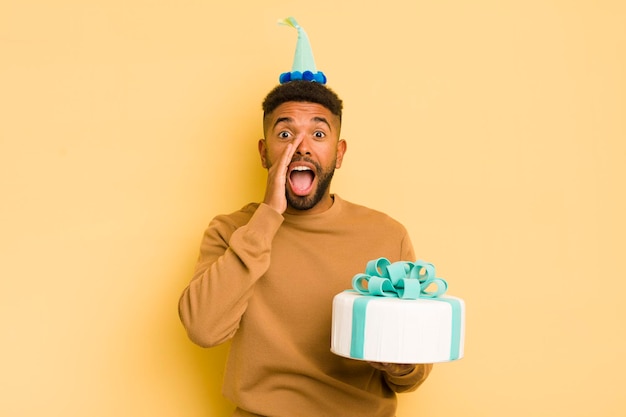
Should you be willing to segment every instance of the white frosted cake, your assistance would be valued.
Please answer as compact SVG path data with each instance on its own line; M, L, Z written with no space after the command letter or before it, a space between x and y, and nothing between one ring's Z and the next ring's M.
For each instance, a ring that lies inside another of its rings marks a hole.
M366 274L357 274L353 280L353 290L348 290L336 295L333 300L332 311L331 351L338 355L354 359L378 362L411 364L445 362L462 358L464 353L465 318L465 302L460 298L442 295L448 287L444 280L434 277L434 268L431 264L406 262L390 264L385 258L369 262ZM427 288L433 284L439 287L436 292L428 292ZM397 276L398 270L403 270L401 278Z

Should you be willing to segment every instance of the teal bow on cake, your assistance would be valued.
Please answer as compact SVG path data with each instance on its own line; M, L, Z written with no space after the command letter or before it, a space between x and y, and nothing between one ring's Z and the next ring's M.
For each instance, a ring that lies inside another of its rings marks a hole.
M444 294L447 290L448 284L444 279L435 277L435 269L433 264L418 260L414 262L402 261L391 263L387 258L378 258L367 263L365 273L359 273L353 277L352 283L353 289L364 295L395 297L403 299L436 298Z
M422 298L427 298L433 301L446 303L450 306L451 316L451 336L449 360L455 360L461 357L461 349L463 338L464 304L454 297L441 297L447 290L448 284L444 279L436 277L434 265L423 261L409 262L403 261L392 263L385 258L379 258L368 262L364 273L359 273L353 277L352 285L354 290L365 297L355 297L352 307L352 321L350 353L350 358L365 359L365 330L370 302L375 301L377 296L384 297L396 297L402 299L412 300Z

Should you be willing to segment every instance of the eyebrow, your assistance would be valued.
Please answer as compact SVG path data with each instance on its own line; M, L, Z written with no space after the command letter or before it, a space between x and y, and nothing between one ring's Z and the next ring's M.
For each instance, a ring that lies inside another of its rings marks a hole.
M328 126L329 129L332 130L332 128L330 124L326 118L317 116L310 119L314 122L318 123L322 123ZM288 123L293 122L293 119L290 117L279 117L275 122L273 126L274 128L279 124L283 122Z
M281 117L277 119L273 125L274 128L279 124L283 122L287 122L287 123L292 121L294 119L287 117Z

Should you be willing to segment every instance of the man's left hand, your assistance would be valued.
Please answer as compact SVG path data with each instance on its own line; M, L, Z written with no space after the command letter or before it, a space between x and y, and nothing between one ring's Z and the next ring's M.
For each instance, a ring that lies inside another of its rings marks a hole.
M369 362L371 366L377 369L385 372L389 375L393 377L399 377L410 374L416 368L416 364L403 364L389 363Z

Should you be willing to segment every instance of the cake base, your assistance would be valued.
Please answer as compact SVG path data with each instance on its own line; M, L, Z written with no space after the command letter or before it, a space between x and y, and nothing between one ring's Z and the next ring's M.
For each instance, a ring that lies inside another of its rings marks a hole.
M464 353L465 315L465 304L462 299L450 296L443 296L435 298L404 299L362 295L354 291L345 291L335 296L333 301L332 320L331 351L337 355L353 359L377 362L411 364L446 362L462 358Z

